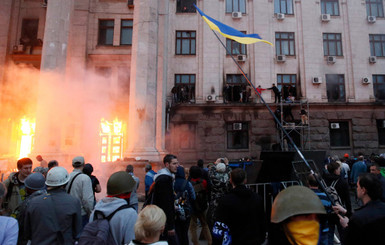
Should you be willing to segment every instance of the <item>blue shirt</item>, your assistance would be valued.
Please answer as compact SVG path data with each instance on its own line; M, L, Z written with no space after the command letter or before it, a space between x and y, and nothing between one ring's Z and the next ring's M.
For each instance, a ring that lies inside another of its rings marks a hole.
M358 181L358 176L362 173L367 172L367 167L365 163L361 161L357 161L359 162L354 163L352 167L351 176L351 182L352 180L355 185Z
M155 171L151 170L150 170L146 173L145 178L145 191L148 192L150 188L150 187L154 181L154 177L156 173Z

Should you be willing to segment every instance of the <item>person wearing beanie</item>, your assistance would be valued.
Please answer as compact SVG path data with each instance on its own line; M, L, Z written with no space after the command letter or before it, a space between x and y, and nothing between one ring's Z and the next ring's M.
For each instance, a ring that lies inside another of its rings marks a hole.
M46 188L44 175L38 172L36 172L31 174L26 178L24 183L27 195L26 199L16 208L15 212L19 225L19 233L18 244L21 245L27 244L28 242L24 235L24 224L25 212L32 198L42 195L47 193Z
M118 210L111 218L109 221L110 231L116 244L129 244L135 237L134 228L137 218L137 213L133 207L129 206L131 194L135 187L136 183L132 176L128 173L124 171L120 171L112 174L107 181L107 196L101 200L96 204L95 208L90 217L90 222L97 218L100 213L107 217Z
M62 167L53 167L47 174L45 183L47 187L47 194L42 194L31 199L26 209L24 221L24 233L23 237L27 240L31 240L31 244L47 245L56 244L74 244L75 240L81 229L81 218L80 201L76 198L66 193L65 187L69 180L69 175L66 169ZM35 183L35 184L29 186L33 188L43 188Z
M91 213L94 207L94 198L91 179L85 174L83 174L83 170L85 162L83 156L78 156L72 159L73 172L70 173L70 179L66 187L66 191L72 196L77 198L81 204L82 224L83 228L88 222L90 213Z

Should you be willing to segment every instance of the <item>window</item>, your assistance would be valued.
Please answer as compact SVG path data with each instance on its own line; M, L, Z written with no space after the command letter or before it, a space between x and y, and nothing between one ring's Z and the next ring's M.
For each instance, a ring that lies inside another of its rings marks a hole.
M196 32L194 31L176 31L176 54L183 55L195 55L196 53Z
M171 92L172 92L173 96L173 102L178 103L195 102L195 83L196 79L195 74L175 74L175 85Z
M226 77L226 83L223 89L223 93L224 101L227 102L246 102L246 91L247 83L246 79L243 75L239 74L227 74Z
M338 0L321 0L321 13L324 14L329 14L333 16L339 16L339 7Z
M371 56L384 57L385 57L385 34L370 34L369 36L370 48Z
M196 0L177 0L177 4L176 11L178 13L195 13L196 11L195 6L194 8L193 4L196 4Z
M294 32L278 32L275 34L276 54L279 55L283 55L294 56L295 54L295 47L294 36Z
M22 24L21 36L20 41L21 44L26 44L34 42L36 42L37 38L38 28L39 19L23 19Z
M330 142L330 146L333 147L346 147L350 146L350 139L349 122L329 122Z
M237 55L241 54L246 55L246 45L244 44L242 44L230 39L226 39L226 54L229 55ZM231 53L227 52L230 51Z
M132 41L133 25L133 20L121 20L121 30L120 41L120 45L132 45Z
M290 15L294 14L293 11L293 4L292 0L274 0L274 13L281 13Z
M377 122L378 137L379 141L379 145L385 145L385 120L376 120Z
M345 90L344 75L332 74L326 74L326 82L327 92L328 102L345 102Z
M324 54L326 56L341 56L343 55L342 48L341 34L335 33L325 33L323 34Z
M281 92L283 100L287 100L289 96L292 97L297 98L296 78L296 74L278 74L277 77L277 87Z
M248 149L249 147L248 124L247 122L235 122L233 123L227 123L226 128L227 126L227 149Z
M183 123L181 124L177 124L176 137L176 139L178 140L174 141L179 143L174 143L174 146L179 148L178 150L184 151L195 150L196 148L196 123Z
M366 4L367 16L373 16L380 17L384 17L383 0L366 0Z
M99 20L99 28L98 45L113 45L114 27L114 20Z
M373 86L374 94L376 101L385 101L385 75L373 75Z
M226 0L226 13L239 12L246 13L246 1L244 0Z

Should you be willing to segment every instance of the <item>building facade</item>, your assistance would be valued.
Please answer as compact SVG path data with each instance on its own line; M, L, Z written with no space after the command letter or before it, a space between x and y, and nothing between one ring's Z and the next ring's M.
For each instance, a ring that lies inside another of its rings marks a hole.
M324 150L329 154L382 153L385 149L385 25L383 0L214 0L210 1L200 0L84 0L70 1L50 0L46 3L40 0L4 0L2 4L2 22L6 24L0 35L0 57L2 64L17 63L29 63L43 71L56 71L66 81L73 70L82 69L85 77L92 73L102 78L99 83L107 83L114 102L111 115L123 121L124 128L119 153L112 159L102 151L88 151L89 148L104 149L101 130L98 126L100 115L95 116L95 125L91 127L81 121L73 133L66 133L67 125L51 124L52 131L61 132L59 139L38 132L48 130L36 121L36 136L34 140L34 152L38 152L68 156L77 151L104 156L110 161L126 157L138 157L158 161L165 152L175 153L183 161L192 162L199 158L210 160L223 156L233 159L245 157L259 158L260 151L289 150L293 147L276 125L272 115L243 76L234 59L255 87L271 88L274 83L281 92L281 103L275 103L273 90L262 90L262 97L279 119L300 148L304 150ZM264 43L244 45L214 34L194 8L193 3L210 17L246 33L257 33L264 39L273 43L274 47ZM37 98L36 110L42 121L50 121L43 102ZM85 127L96 131L90 146L84 136ZM7 82L7 71L3 68L0 72L3 88ZM78 113L93 118L87 106L83 106ZM307 115L309 122L301 121L303 109ZM40 142L53 142L43 147ZM114 149L114 143L104 147Z

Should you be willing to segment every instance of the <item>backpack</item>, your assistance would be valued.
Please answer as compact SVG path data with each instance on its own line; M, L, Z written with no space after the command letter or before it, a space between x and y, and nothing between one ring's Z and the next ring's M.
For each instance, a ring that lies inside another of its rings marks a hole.
M182 191L181 191L177 193L175 203L176 209L175 214L176 212L176 219L179 220L184 221L191 217L191 209L188 200L188 193L186 189L185 191L185 188L188 182L186 179L182 187Z
M109 220L113 217L115 213L123 209L130 208L129 204L125 204L120 207L113 212L107 217L100 211L96 210L94 214L94 220L86 225L83 230L80 236L79 240L78 245L105 245L116 244L111 233L110 229Z
M330 186L326 186L325 184L326 188L325 189L327 193L331 198L332 199L331 201L333 205L335 204L339 204L343 207L342 202L340 198L336 189L335 190L335 186L339 180L340 179L337 179L332 182Z
M198 181L193 181L191 182L193 186L196 196L196 198L194 202L193 203L193 207L196 212L203 212L207 209L208 205L208 203L206 189L203 184L203 179L199 179Z

